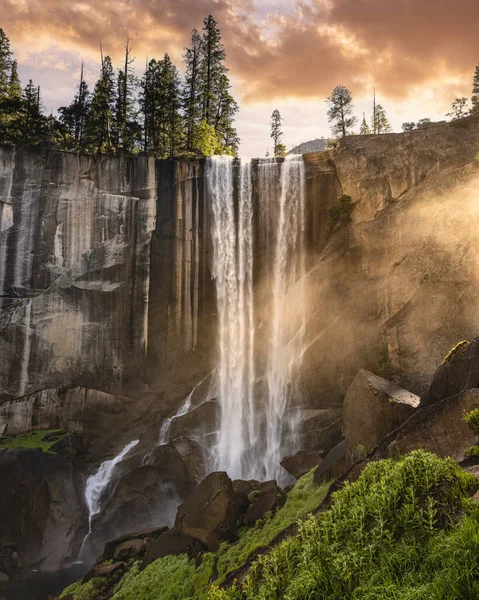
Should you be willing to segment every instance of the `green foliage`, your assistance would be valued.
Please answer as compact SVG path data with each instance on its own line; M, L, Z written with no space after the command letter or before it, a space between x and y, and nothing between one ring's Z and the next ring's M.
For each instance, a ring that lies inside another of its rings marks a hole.
M462 347L468 344L468 340L463 340L451 349L444 359L442 364L444 365L448 364L456 352Z
M366 458L370 452L370 449L368 448L363 444L359 442L356 447L356 453L358 457L362 458Z
M328 234L331 235L333 231L344 226L351 221L351 215L355 205L349 195L343 195L338 197L337 204L329 210L327 226L328 226Z
M213 126L208 124L206 120L202 120L194 140L194 145L199 155L204 156L212 156L224 153L221 144L221 143Z
M381 357L379 362L375 369L375 373L379 376L383 378L387 378L390 376L391 366L389 361L387 357L383 355Z
M321 598L336 600L347 598L374 600L386 598L405 600L461 600L478 597L479 587L479 508L468 498L477 487L476 478L460 469L452 459L443 459L422 451L416 451L398 460L389 459L369 464L355 483L348 483L339 491L334 493L331 507L326 511L303 522L297 536L286 540L268 554L258 558L245 581L226 590L211 590L211 600L281 599L290 600Z
M353 114L354 105L353 105L351 92L346 87L341 85L336 87L326 101L329 105L327 113L331 128L334 137L344 137L352 133L352 128L356 125L357 119Z
M387 117L386 111L381 104L377 104L375 108L375 114L373 114L371 125L372 129L375 134L392 133L392 128Z
M470 413L465 413L464 418L464 419L469 427L474 431L479 432L479 409L476 408L469 412Z
M474 445L466 450L465 451L464 455L470 458L474 458L479 456L479 447L478 445Z
M108 578L100 577L102 578L94 578L86 583L81 582L76 582L63 591L59 598L63 598L72 594L75 600L98 600L108 588L110 582L109 582Z
M114 600L159 600L184 600L196 598L194 585L195 567L194 561L183 554L182 556L168 556L158 560L150 565L136 577L127 583L113 596ZM75 596L75 600L81 599Z
M276 157L282 157L286 155L286 146L282 143L281 139L283 135L281 123L283 120L278 109L273 111L271 118L271 134L270 134L274 144L273 151L273 155Z
M405 132L409 132L414 130L416 127L416 123L414 122L404 122L402 126L402 130Z
M451 111L445 115L449 117L453 120L457 120L465 117L469 115L469 110L467 110L467 106L468 100L466 97L456 98L452 104Z
M371 130L366 120L365 113L363 113L363 118L360 129L360 135L369 135L371 134Z
M40 449L44 452L49 452L51 447L68 434L59 430L38 430L19 434L14 437L3 437L0 441L0 449L13 448ZM42 439L49 434L57 434L56 439L52 441Z

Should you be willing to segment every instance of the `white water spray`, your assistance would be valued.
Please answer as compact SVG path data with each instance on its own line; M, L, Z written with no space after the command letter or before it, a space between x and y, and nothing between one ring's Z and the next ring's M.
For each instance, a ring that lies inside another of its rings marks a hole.
M304 292L302 283L295 285L304 275L304 166L302 158L293 156L281 163L271 160L259 162L257 173L261 245L269 269L270 304L264 312L269 332L264 391L258 395L255 386L255 316L253 286L253 167L250 161L240 163L228 157L215 157L208 160L206 177L212 212L212 235L214 251L212 270L216 285L219 328L219 351L218 384L221 415L217 446L212 468L226 470L231 478L285 480L285 472L279 465L282 455L294 451L296 425L289 419L285 423L285 415L292 398L292 375L300 355L304 329ZM281 170L279 185L277 174Z
M101 507L100 502L102 493L109 483L112 477L116 465L122 461L131 449L135 447L140 442L137 440L129 443L125 446L119 455L112 459L102 463L96 473L90 476L87 480L85 491L85 497L89 512L89 531L83 543L84 545L86 538L92 533L92 518L99 512Z

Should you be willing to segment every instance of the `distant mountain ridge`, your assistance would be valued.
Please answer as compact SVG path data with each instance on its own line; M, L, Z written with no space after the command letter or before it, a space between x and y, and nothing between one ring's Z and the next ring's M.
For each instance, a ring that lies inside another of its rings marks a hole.
M326 146L329 140L325 138L319 138L314 140L302 143L292 149L288 153L289 155L298 154L303 154L307 153L312 152L322 151L326 149Z

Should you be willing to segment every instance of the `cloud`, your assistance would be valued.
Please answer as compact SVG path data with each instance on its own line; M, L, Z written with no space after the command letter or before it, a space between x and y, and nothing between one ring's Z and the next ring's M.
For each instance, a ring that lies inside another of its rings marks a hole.
M223 35L235 89L243 104L275 100L325 98L336 84L347 84L358 97L370 90L373 80L383 96L403 100L414 95L417 88L437 85L438 80L458 81L454 88L458 93L469 94L473 67L479 59L477 44L477 24L479 20L479 3L475 0L286 0L265 3L256 0L73 0L3 0L2 25L12 40L20 58L47 53L53 44L67 53L98 60L100 37L105 51L119 64L122 55L125 37L130 36L138 64L143 64L145 56L159 56L168 51L176 62L180 61L192 28L201 28L204 16L212 13L218 21ZM62 57L52 55L52 64Z

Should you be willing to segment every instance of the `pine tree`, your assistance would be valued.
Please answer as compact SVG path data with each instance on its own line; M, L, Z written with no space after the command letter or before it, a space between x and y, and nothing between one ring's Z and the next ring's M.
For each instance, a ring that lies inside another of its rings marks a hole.
M186 128L186 152L194 152L193 141L198 131L202 113L201 105L201 65L203 49L203 41L198 31L194 29L191 35L191 43L190 47L185 49L184 61L185 69L185 82L182 95L182 103Z
M405 132L409 132L414 130L416 127L416 123L414 122L404 122L402 126L402 130Z
M234 155L238 154L240 140L233 125L235 116L239 109L238 103L234 100L229 91L231 87L227 75L222 75L218 83L217 94L217 102L214 126L218 136L222 143L223 151L227 154Z
M472 105L471 114L479 114L479 64L475 67L475 72L473 78L472 101Z
M85 132L85 142L88 148L93 151L111 151L113 148L111 134L111 127L114 105L115 107L115 91L113 69L110 57L106 56L102 61L101 72L100 77L95 86L91 101L89 116Z
M130 67L134 60L131 56L131 48L127 37L125 48L125 53L124 68L118 71L117 82L117 89L114 124L114 145L118 148L131 152L135 147L141 136L141 129L138 123L138 115L135 105L135 96L134 92L137 85L137 81Z
M22 139L22 134L21 125L23 101L22 90L18 74L17 66L17 62L13 59L8 84L7 96L0 103L0 111L2 114L2 119L0 119L0 139L3 139L5 142L14 144L21 143Z
M273 154L276 158L277 157L285 156L286 152L286 148L284 144L280 141L283 134L282 129L281 122L283 120L278 109L273 111L271 118L271 137L274 143Z
M3 29L0 28L0 100L5 99L8 93L9 80L12 64L12 58L13 54L10 48L10 42Z
M388 120L385 110L381 104L377 104L375 114L375 120L372 121L372 128L377 134L392 133L392 128Z
M333 91L331 95L327 100L329 107L327 114L331 125L332 132L334 136L340 136L344 137L352 133L352 129L358 120L353 114L354 105L353 105L351 92L344 86L337 86Z
M371 130L366 120L365 113L363 113L363 118L360 129L360 135L369 135L371 134Z
M82 62L80 76L80 80L76 94L71 104L67 107L59 107L60 122L64 127L68 133L76 148L82 149L84 145L84 138L90 107L90 94L89 89L84 77L83 60Z
M465 117L469 115L469 111L467 109L467 104L468 100L465 96L460 98L456 98L452 104L452 108L451 112L450 112L445 115L453 120L457 120Z
M47 120L42 113L40 93L40 88L35 86L30 79L23 91L23 97L20 123L21 137L23 144L30 145L37 145L47 140L48 136L48 125Z

